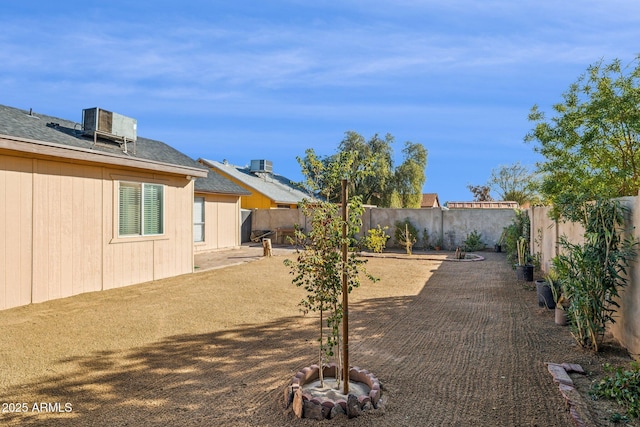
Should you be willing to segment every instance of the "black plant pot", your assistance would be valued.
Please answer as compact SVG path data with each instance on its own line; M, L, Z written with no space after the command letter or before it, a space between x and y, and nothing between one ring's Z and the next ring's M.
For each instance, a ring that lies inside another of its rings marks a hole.
M554 300L552 291L548 283L544 280L536 280L536 289L538 300L538 305L541 307L546 307L549 309L554 309L556 305Z
M501 249L501 245L500 244L496 244L495 247L495 252L500 253L502 248Z
M517 280L521 281L525 281L532 282L533 280L534 266L532 265L517 265L516 268L516 274Z

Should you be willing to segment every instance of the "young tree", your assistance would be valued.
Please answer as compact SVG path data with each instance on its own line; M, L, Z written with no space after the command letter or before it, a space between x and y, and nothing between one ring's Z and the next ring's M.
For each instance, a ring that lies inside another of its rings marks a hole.
M307 233L301 229L296 229L296 240L305 242L295 261L287 259L285 263L294 277L292 283L307 290L307 296L300 303L304 313L315 312L319 313L319 366L321 367L334 356L337 348L339 366L341 361L339 354L341 335L341 326L344 315L342 301L342 276L344 271L347 278L347 293L359 286L361 273L373 281L378 280L365 272L364 265L366 261L358 257L354 249L355 242L352 236L359 230L363 209L360 197L355 197L350 200L346 224L348 232L346 244L351 248L346 259L343 259L342 246L345 241L342 236L343 221L338 205L326 201L316 202L304 201L301 206L302 213L310 220L310 229ZM324 334L325 329L329 332Z
M633 67L625 68L618 59L607 65L601 61L589 67L586 73L579 77L562 96L563 102L554 105L555 116L550 119L534 104L528 119L536 124L526 136L524 140L537 143L534 149L545 157L545 161L538 164L538 168L542 175L541 191L556 207L560 198L578 195L594 198L600 196L606 198L637 194L640 187L640 82L640 57L636 57Z

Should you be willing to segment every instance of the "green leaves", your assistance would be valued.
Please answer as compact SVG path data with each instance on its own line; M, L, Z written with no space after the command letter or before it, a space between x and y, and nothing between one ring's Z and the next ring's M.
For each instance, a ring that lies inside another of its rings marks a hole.
M598 398L602 397L616 401L619 405L624 406L629 416L637 418L640 417L640 364L637 362L632 362L629 369L624 369L621 367L615 368L607 364L603 367L612 374L593 385L591 393L594 398Z
M335 154L323 157L318 156L312 148L306 150L303 158L298 157L297 160L305 177L305 181L302 185L315 194L322 196L325 200L337 202L340 196L340 185L342 178L349 181L349 194L362 197L363 203L387 207L396 202L401 207L420 207L422 190L425 180L425 171L427 160L427 150L420 144L405 142L403 163L394 169L392 145L394 141L393 135L387 134L382 139L377 133L367 141L364 137L353 131L347 131Z
M583 225L585 229L584 244L578 245L569 242L564 235L559 240L561 252L553 261L563 293L570 303L568 310L573 336L581 346L597 351L607 324L615 322L613 315L619 306L616 300L619 295L619 289L625 286L628 282L626 271L630 261L635 257L637 242L632 238L623 239L624 208L615 200L599 199L593 202L583 202L569 206L565 209L570 219Z
M640 99L640 56L627 70L617 59L610 64L605 64L601 61L589 67L586 73L579 77L562 96L564 101L553 106L556 115L549 119L534 104L528 118L535 126L525 137L525 141L536 142L535 151L543 155L546 160L538 164L538 169L543 176L541 191L554 205L559 206L559 200L563 194L579 195L588 199L599 197L609 198L637 194L640 187Z
M334 357L334 349L340 341L340 326L343 318L342 295L342 275L344 270L347 276L347 287L348 293L361 285L360 275L364 274L369 279L376 280L364 271L363 266L366 261L358 258L354 250L356 242L354 237L361 225L362 206L361 197L353 197L349 203L348 216L346 223L348 232L345 240L342 236L343 223L339 206L329 202L313 202L306 200L301 205L302 212L308 218L309 230L306 232L298 227L295 232L297 241L303 242L303 249L299 251L296 261L286 259L285 263L294 277L291 282L296 286L304 288L308 295L299 303L304 313L315 312L320 314L319 342L321 354L328 358ZM343 260L341 249L345 241L350 249L345 263ZM330 334L323 335L324 321Z

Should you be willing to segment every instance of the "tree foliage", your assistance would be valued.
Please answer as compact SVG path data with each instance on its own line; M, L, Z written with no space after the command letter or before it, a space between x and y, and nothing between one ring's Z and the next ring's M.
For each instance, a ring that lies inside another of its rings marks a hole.
M404 158L403 163L396 168L394 176L394 191L400 203L398 207L413 208L419 208L422 200L422 188L426 180L424 172L427 164L427 151L421 144L409 142L406 142L403 150Z
M563 101L553 106L555 115L548 119L538 106L534 104L528 119L535 124L524 140L536 143L535 151L543 155L545 160L537 165L542 175L541 192L557 207L559 199L568 195L582 195L592 199L599 197L607 198L637 194L640 187L640 141L638 137L640 130L640 56L628 67L624 67L618 59L607 65L601 61L589 67L586 72L577 79L562 96Z
M537 192L538 181L535 173L531 172L527 167L518 162L510 165L501 165L491 171L491 175L487 184L499 196L501 200L508 201L514 201L522 206L528 202L539 203L539 198Z
M349 180L349 194L360 196L364 204L370 204L385 207L395 204L399 207L419 207L425 178L425 170L427 162L427 150L420 144L407 142L403 150L404 162L394 169L392 145L395 139L388 133L382 139L377 133L367 141L362 135L349 130L339 145L336 154L324 157L318 156L312 148L306 150L303 158L297 158L305 179L303 185L310 191L329 201L339 201L341 179Z

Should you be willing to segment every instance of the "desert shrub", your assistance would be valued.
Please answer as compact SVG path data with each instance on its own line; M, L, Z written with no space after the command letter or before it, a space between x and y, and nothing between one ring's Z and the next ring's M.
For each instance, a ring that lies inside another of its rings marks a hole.
M482 241L482 235L477 230L473 230L472 232L468 234L464 242L464 245L467 251L475 251L479 250L484 249L485 245Z
M408 254L410 255L412 250L413 245L416 243L418 236L418 231L416 227L412 224L408 218L403 221L395 221L395 227L394 236L396 244L400 247L405 248Z
M367 235L363 240L363 246L368 249L376 253L381 253L385 249L387 240L391 237L385 233L388 227L386 225L383 229L379 224L376 228L367 230Z

